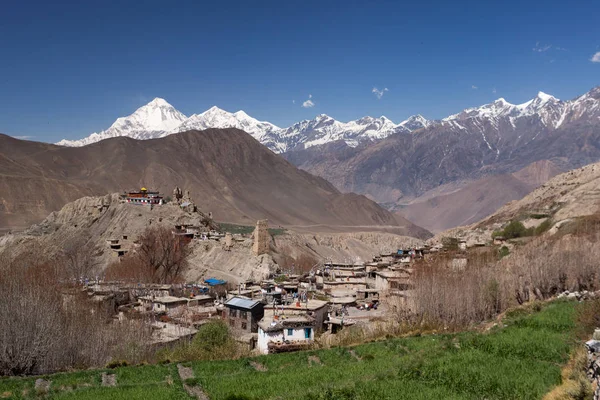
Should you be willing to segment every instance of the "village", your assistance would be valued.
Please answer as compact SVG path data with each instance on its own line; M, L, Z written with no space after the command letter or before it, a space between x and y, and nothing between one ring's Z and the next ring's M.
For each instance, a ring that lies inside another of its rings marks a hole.
M191 339L201 326L211 320L218 319L225 321L235 339L250 351L261 354L285 352L311 348L317 339L333 335L350 326L368 325L373 321L388 317L399 309L411 310L412 278L416 262L442 250L443 246L424 246L400 249L382 254L375 254L369 262L351 262L339 260L322 260L303 273L273 273L263 279L233 282L213 277L205 277L202 281L181 283L159 284L98 280L86 280L84 288L90 298L118 321L146 316L152 327L152 345L163 346ZM267 220L258 220L251 235L224 233L206 226L176 225L171 226L171 235L184 243L211 241L219 243L227 252L248 236L252 239L252 254L257 257L269 252L270 237ZM124 194L121 200L134 207L160 207L165 203L159 193L144 189ZM115 260L122 259L129 252L135 252L140 242L128 235L107 240L106 246L113 252ZM181 207L194 206L189 196L176 187L173 194L174 200ZM464 241L460 241L459 248L465 250Z

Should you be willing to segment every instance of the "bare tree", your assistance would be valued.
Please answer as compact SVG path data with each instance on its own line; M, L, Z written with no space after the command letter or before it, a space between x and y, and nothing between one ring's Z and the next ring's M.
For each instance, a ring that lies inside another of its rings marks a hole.
M69 280L79 280L93 277L98 271L101 264L98 258L99 249L96 245L87 235L83 234L68 240L63 246L61 253L60 253L64 262L64 273Z
M125 258L120 262L113 263L108 269L106 273L108 279L127 280L150 283L172 283L181 279L183 273L187 267L191 249L187 242L184 238L175 235L166 227L149 227L139 238L139 245L132 254Z
M5 256L0 262L0 319L3 323L0 332L0 375L19 375L33 373L48 356L59 340L60 336L60 316L56 306L61 304L60 293L57 289L53 268L48 265L37 265L33 267L25 256L15 262Z
M103 365L115 356L123 357L121 352L123 348L131 348L130 343L143 343L150 333L138 321L119 323L112 322L110 315L100 312L99 304L92 302L79 289L65 286L61 270L63 263L61 259L48 259L47 250L38 245L19 254L7 253L0 254L0 320L2 324L0 331L0 375L20 375L45 373L74 368L98 367ZM132 360L137 362L136 354L127 354Z

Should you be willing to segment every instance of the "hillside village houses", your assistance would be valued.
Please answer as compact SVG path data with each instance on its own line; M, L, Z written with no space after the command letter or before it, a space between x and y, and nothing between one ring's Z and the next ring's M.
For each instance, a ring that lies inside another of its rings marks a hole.
M121 318L127 318L129 313L141 313L152 317L157 342L171 342L192 337L201 325L212 319L223 319L236 339L260 354L299 350L313 345L316 337L326 331L333 333L355 324L368 324L370 320L385 315L386 307L381 305L390 297L411 298L411 277L415 260L421 259L434 249L424 247L403 249L376 255L368 263L335 262L331 260L315 265L311 270L299 275L271 276L261 280L250 280L238 283L232 283L211 276L202 282L166 285L148 285L118 282L94 282L87 286L88 293L107 305ZM172 227L172 234L189 243L200 243L208 239L222 243L224 251L237 247L236 235L221 233L203 226L179 224ZM247 250L256 256L269 252L270 237L267 220L260 220L251 236L254 245ZM135 206L146 204L160 206L165 203L159 193L142 189L138 192L129 192L124 201ZM107 247L120 257L130 251L136 251L137 239L125 234L107 241ZM176 187L173 194L175 204L184 207L190 206L189 194Z
M153 324L157 342L178 341L195 335L188 329L196 329L208 320L217 318L225 321L237 339L259 353L269 353L300 350L314 344L316 336L326 331L333 333L352 325L369 323L370 319L382 315L370 310L378 310L380 303L390 296L410 296L411 263L424 253L404 251L375 256L370 263L342 263L328 262L315 266L310 272L300 275L287 275L285 280L271 278L260 281L245 281L234 286L221 279L209 278L198 284L148 285L102 282L88 285L88 293L95 296L102 295L105 302L110 297L121 318L131 311L155 316L157 323ZM174 326L189 328L178 331Z

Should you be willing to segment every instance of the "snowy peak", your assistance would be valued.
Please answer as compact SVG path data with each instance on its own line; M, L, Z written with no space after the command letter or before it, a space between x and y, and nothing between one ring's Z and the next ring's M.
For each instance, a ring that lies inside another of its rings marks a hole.
M144 107L150 106L153 107L171 107L172 109L172 105L170 104L164 99L157 97L156 97Z
M56 144L67 146L82 146L113 137L125 136L137 139L149 139L163 136L174 129L182 123L187 117L162 98L156 98L147 104L139 108L129 116L119 118L106 130L99 133L93 133L89 137L79 140L62 140Z
M441 120L446 122L466 120L472 118L492 119L496 120L503 117L510 117L514 119L526 116L530 116L540 114L542 120L547 112L556 112L558 108L563 107L565 103L550 95L540 91L534 98L524 103L516 105L507 102L504 98L500 98L491 103L483 105L479 107L465 109L461 112L450 116Z
M282 151L277 145L272 143L269 137L272 133L281 129L269 122L259 121L251 117L242 110L232 113L214 106L200 114L195 114L173 129L171 133L175 133L193 130L202 130L210 128L235 128L243 130L251 135L256 139L270 148L274 151Z
M554 101L559 101L558 99L551 95L545 93L541 91L539 91L536 97L536 99L538 99L543 102Z
M195 114L188 118L162 98L156 98L127 117L119 118L106 130L75 141L63 140L57 144L68 146L82 146L112 137L126 136L138 139L148 139L191 130L202 130L210 128L236 128L246 131L259 141L277 153L306 148L335 141L343 141L350 146L357 146L362 143L383 139L393 134L406 134L436 125L447 123L452 127L463 130L470 126L488 126L494 129L520 129L525 126L539 126L543 129L557 129L565 123L581 118L590 118L595 119L600 117L600 87L596 87L589 92L571 101L562 101L548 94L540 92L532 99L524 103L515 105L502 98L481 106L467 109L438 121L430 121L420 115L414 115L397 124L384 116L378 117L367 116L348 122L341 122L325 114L320 114L313 119L300 121L287 128L280 128L270 122L257 120L241 110L232 113L215 106L199 114Z
M432 122L428 120L421 115L417 114L410 117L399 124L400 127L404 128L410 132L425 128L431 125Z

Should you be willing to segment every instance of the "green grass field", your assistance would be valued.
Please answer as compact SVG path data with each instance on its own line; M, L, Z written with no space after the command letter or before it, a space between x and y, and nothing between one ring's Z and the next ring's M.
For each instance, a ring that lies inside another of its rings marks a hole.
M421 399L538 399L561 381L561 370L576 342L574 338L576 302L553 302L538 312L514 312L503 320L504 326L494 328L486 334L471 332L403 338L363 344L352 348L341 348L265 356L236 360L187 363L193 368L199 384L212 399ZM116 374L117 387L100 387L102 370L52 375L48 377L52 382L50 398L65 399L189 399L178 377L176 365L157 365L158 366L123 367L108 371ZM34 378L0 378L0 396L19 398L36 398L33 388Z
M234 234L238 234L247 235L252 234L255 228L254 226L250 226L240 225L225 223L219 223L220 229L224 232L228 232ZM283 234L287 231L282 228L269 228L268 230L271 236L275 236Z

